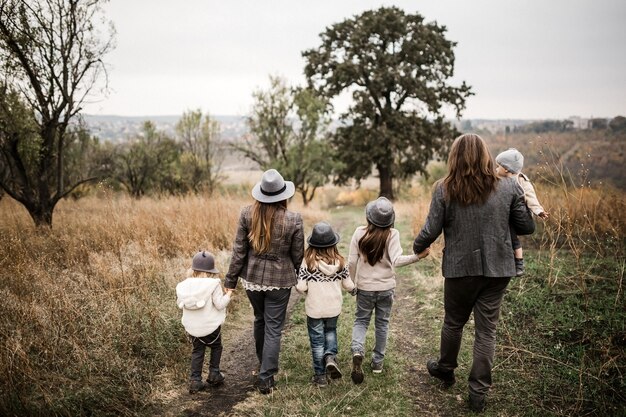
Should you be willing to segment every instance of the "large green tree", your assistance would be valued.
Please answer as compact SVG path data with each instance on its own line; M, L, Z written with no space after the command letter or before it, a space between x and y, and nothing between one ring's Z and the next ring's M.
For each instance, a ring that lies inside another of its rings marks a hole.
M270 89L255 91L253 108L247 122L251 135L245 139L245 143L235 145L236 149L255 162L263 169L276 168L288 180L293 181L296 189L300 194L305 206L313 199L318 188L327 183L335 165L334 158L328 140L328 127L329 119L327 113L328 103L312 89L290 88L284 79L277 77L270 77Z
M445 107L451 108L459 118L472 89L464 82L457 87L448 84L454 70L454 43L445 38L446 28L434 22L426 23L420 14L407 14L395 7L384 7L374 11L368 11L327 28L320 36L322 42L319 47L302 52L306 60L305 73L311 86L317 89L320 94L330 99L347 92L352 94L352 104L341 117L343 124L333 135L333 144L339 158L343 163L336 176L339 183L352 179L361 180L369 176L375 167L380 180L380 195L393 198L393 179L405 179L419 172L427 175L426 165L435 155L442 155L457 132L444 118Z
M142 128L142 132L124 143L119 145L115 152L115 161L113 178L117 181L135 198L140 198L149 192L157 192L161 191L172 192L180 187L172 183L178 182L175 178L176 164L181 153L181 146L162 132L158 131L152 122L146 121Z
M71 126L81 110L82 105L106 74L102 58L112 48L113 27L102 20L99 0L0 0L0 188L24 205L37 225L51 225L53 210L58 201L79 185L96 178L71 175L74 171L68 165L68 157L76 137Z
M176 125L177 138L183 146L183 153L181 157L180 172L181 179L188 188L195 193L205 191L212 194L222 179L221 171L223 150L219 137L219 122L208 115L203 115L202 110L186 111Z

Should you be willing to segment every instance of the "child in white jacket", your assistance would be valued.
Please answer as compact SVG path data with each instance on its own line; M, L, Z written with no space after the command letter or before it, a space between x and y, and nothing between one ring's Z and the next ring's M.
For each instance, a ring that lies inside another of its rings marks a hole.
M336 246L340 238L326 222L316 223L308 240L308 246L305 252L304 259L299 271L299 278L296 288L299 293L306 293L305 310L307 317L307 325L311 348L314 372L313 383L319 387L325 387L328 383L327 376L334 380L342 376L336 361L336 356L338 351L337 334L336 330L338 318L342 308L342 288L348 291L354 290L354 284L350 278L345 260L339 253Z
M213 255L205 251L200 251L192 258L192 266L187 278L176 286L177 302L178 307L183 310L182 323L193 346L191 358L191 368L189 393L195 393L205 389L209 386L217 386L222 384L225 378L220 371L220 363L222 350L221 333L221 326L225 319L226 307L230 301L232 290L223 291ZM206 347L211 348L209 366L209 373L206 383L202 383L202 371Z

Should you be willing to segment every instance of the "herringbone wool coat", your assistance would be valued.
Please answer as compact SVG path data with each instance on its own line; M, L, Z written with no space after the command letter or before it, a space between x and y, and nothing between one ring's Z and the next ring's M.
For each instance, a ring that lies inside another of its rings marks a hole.
M233 248L232 256L229 268L225 278L225 288L235 288L239 277L255 284L273 287L287 288L297 285L297 272L304 256L304 239L303 222L300 214L286 210L277 210L273 224L272 231L271 249L268 253L258 254L253 248L248 238L248 234L251 228L252 206L247 206L241 212Z
M418 253L429 247L443 231L445 244L442 262L442 273L445 278L454 278L472 276L497 277L513 277L516 273L509 223L519 235L533 234L535 226L531 214L524 201L524 193L515 178L501 178L495 189L483 205L476 204L464 206L446 200L442 183L438 183L434 190L428 215L425 224L414 242L414 252Z

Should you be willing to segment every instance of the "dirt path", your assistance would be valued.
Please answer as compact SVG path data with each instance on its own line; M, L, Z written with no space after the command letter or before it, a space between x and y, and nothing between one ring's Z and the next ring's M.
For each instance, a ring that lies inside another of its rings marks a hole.
M397 283L396 296L390 332L395 342L394 354L403 356L402 362L407 364L404 374L402 391L410 393L416 415L437 416L449 416L458 415L459 407L450 407L450 401L441 401L445 397L450 397L450 392L444 393L438 385L432 381L425 368L426 361L431 357L439 342L438 338L433 337L432 321L437 319L437 304L440 300L441 278L425 275L421 266L410 266L403 269ZM239 402L246 401L254 390L255 378L252 373L257 364L252 333L253 314L244 293L238 295L243 298L237 312L230 321L224 336L225 346L222 358L222 368L227 379L223 387L189 396L186 384L172 387L164 410L157 415L168 417L215 416L234 416L233 409ZM341 210L333 213L331 222L343 237L340 250L346 253L350 235L355 225L355 210ZM293 290L288 310L289 316L299 295ZM290 322L288 317L284 332L289 332ZM404 243L405 251L410 248Z
M253 373L258 365L255 351L252 326L254 317L244 292L240 290L237 296L245 298L241 303L236 320L229 321L228 329L225 329L223 339L224 349L222 355L221 367L226 378L224 385L191 395L187 391L187 384L177 386L170 389L166 405L156 415L167 417L176 417L227 416L235 405L246 399L250 392L255 390L254 383L256 379ZM289 316L300 295L293 289L289 303L286 324L286 329L289 322ZM209 352L207 351L205 361L208 359Z
M407 277L398 280L394 305L394 312L391 324L391 332L395 341L395 351L405 356L408 365L405 370L406 376L404 385L413 399L416 414L422 416L454 416L459 415L460 408L450 409L449 401L441 401L442 396L449 396L434 379L430 377L426 369L427 360L436 357L428 351L436 351L439 345L439 338L433 337L427 321L432 319L432 306L438 302L438 288L440 278L423 275L418 269L414 269L411 277ZM457 402L462 402L461 398L457 396Z

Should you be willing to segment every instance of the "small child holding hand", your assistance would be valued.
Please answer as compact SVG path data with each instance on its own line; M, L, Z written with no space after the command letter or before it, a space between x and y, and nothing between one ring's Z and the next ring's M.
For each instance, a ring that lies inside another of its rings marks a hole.
M200 251L192 258L192 266L188 273L188 278L176 285L177 306L183 310L182 323L193 346L191 358L191 368L189 394L204 390L209 386L217 386L222 384L225 378L220 371L220 361L223 348L221 338L221 326L225 320L226 308L231 299L231 289L224 294L213 255L205 251ZM211 348L209 364L209 373L206 383L202 382L202 371L206 347Z
M327 223L322 222L315 225L311 235L308 239L308 246L305 251L303 263L299 271L299 278L296 288L299 293L306 293L305 308L307 319L307 325L311 347L314 372L313 383L319 387L325 387L328 383L327 377L334 379L340 378L342 374L339 369L336 360L338 349L336 328L339 314L342 308L342 289L351 292L354 288L354 284L350 278L345 260L339 253L336 246L340 238Z

